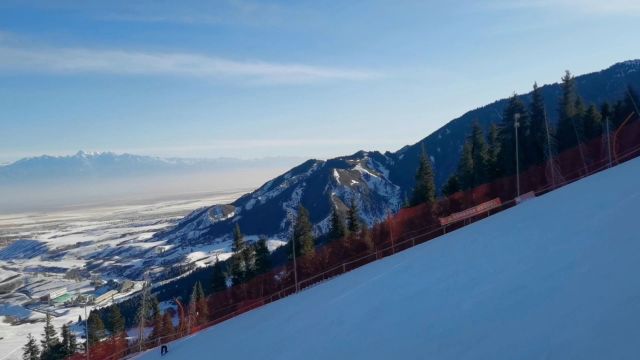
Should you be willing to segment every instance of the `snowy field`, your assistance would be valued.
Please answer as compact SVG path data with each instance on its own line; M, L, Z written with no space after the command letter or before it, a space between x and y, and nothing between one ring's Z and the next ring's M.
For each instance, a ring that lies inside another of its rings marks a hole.
M296 295L250 312L183 340L170 344L168 359L230 358L237 359L493 359L640 359L640 237L637 223L640 204L640 158L611 170L598 174L422 245L366 266ZM160 359L159 350L154 350L141 355L140 359Z
M87 208L48 213L0 215L0 278L0 360L21 358L21 348L26 341L26 335L31 332L37 339L42 331L44 314L29 307L26 303L63 287L73 295L95 293L95 287L89 284L89 278L98 277L105 281L111 279L120 281L138 276L142 270L162 270L164 264L195 262L196 266L203 266L211 263L215 256L225 259L228 252L224 244L174 249L158 255L155 248L165 245L161 242L148 241L154 233L171 226L188 213L198 208L218 203L228 203L243 195L244 191L209 194L180 200L167 200L129 205ZM53 318L57 331L62 324L77 320L79 315L84 316L84 308L76 306L57 306L56 311L63 315ZM141 284L137 283L128 293L116 294L115 300L139 290ZM68 276L74 271L78 271L79 278ZM17 320L20 324L15 326L10 323ZM75 331L83 331L80 326Z

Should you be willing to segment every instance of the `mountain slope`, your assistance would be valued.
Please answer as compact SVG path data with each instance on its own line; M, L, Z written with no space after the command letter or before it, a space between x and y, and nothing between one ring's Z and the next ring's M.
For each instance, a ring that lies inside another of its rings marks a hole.
M252 167L280 166L293 164L296 158L270 158L250 160L244 160L228 158L206 159L166 158L128 154L118 154L111 152L88 152L80 151L73 155L65 156L54 156L44 155L36 157L24 158L10 164L0 166L0 184L25 183L37 183L78 179L123 178L133 176L138 176L179 174L183 172L216 171Z
M181 221L173 230L155 235L154 239L175 242L210 243L221 244L229 241L232 229L236 222L240 224L243 231L255 237L261 235L284 240L289 238L295 209L301 204L309 210L317 235L324 233L333 203L340 208L354 199L358 205L366 222L370 224L381 220L391 212L397 211L404 199L411 194L419 156L424 146L430 154L435 170L437 187L441 186L456 169L461 148L473 121L477 120L487 128L491 122L498 122L508 100L504 99L469 112L454 120L416 144L405 147L394 153L364 152L325 161L310 160L298 166L231 204L214 206L206 210L202 209ZM623 97L628 84L640 89L640 59L617 64L603 71L576 77L577 86L586 103L600 103L604 101L616 101ZM560 84L541 86L551 121L555 121L555 111L560 93ZM530 95L525 95L524 100L529 101Z
M640 271L640 251L635 222L640 196L636 181L640 176L640 158L584 179L427 243L365 266L300 293L252 311L169 345L170 358L199 359L210 353L217 358L338 359L576 359L635 359L640 352L637 340L640 335L640 278L633 275ZM161 358L157 349L137 357L144 360Z

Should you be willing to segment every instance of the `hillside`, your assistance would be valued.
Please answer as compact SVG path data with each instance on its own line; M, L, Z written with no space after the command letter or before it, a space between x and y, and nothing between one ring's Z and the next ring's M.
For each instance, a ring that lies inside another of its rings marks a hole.
M221 246L228 243L233 228L237 222L244 232L255 237L262 235L279 240L289 240L294 210L301 204L308 209L317 235L324 235L332 207L340 209L354 200L368 225L381 221L391 213L396 212L412 192L419 155L423 145L431 156L435 172L435 180L438 188L455 171L462 146L473 122L477 120L485 129L492 123L498 123L508 100L504 99L466 113L417 143L403 148L393 153L387 153L361 151L351 155L328 160L309 160L268 182L258 189L230 204L218 205L192 213L170 231L157 234L153 239L177 243L217 244ZM577 88L587 104L619 100L624 96L628 85L640 88L640 60L617 63L606 70L576 77ZM561 91L558 83L540 87L552 122L556 120L557 101ZM530 93L523 96L525 102L530 101Z
M203 358L205 353L217 358L337 359L342 358L387 359L391 358L474 359L628 359L637 358L640 315L640 280L634 275L640 271L640 251L635 222L640 194L636 181L640 177L640 158L594 175L432 241L368 265L310 289L232 319L186 339L169 344L169 359ZM160 358L159 350L155 349L137 357L142 360Z

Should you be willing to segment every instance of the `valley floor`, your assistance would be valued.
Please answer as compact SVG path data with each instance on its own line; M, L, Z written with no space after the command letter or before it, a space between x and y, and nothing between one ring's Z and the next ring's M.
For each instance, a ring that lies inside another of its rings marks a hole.
M636 359L640 357L640 245L638 218L640 203L640 159L636 159L520 205L440 238L368 265L298 294L247 313L188 338L170 344L167 359L231 358L244 359L270 358L278 359ZM141 360L160 358L159 348L140 355Z

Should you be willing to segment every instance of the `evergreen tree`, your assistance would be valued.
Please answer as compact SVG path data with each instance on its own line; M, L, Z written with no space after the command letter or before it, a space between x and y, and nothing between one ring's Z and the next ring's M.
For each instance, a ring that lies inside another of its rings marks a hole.
M529 108L529 120L528 133L525 133L524 146L526 156L525 157L524 169L532 165L538 165L544 162L547 156L545 151L547 142L546 123L545 124L546 118L544 100L541 90L536 83L533 84L532 101Z
M104 335L104 324L97 312L92 311L88 319L88 339L89 345L92 345L98 343Z
M75 353L77 348L76 339L74 335L66 324L64 324L61 329L62 343L61 342L62 348L62 352L63 358L69 357Z
M271 261L270 257L271 255L268 248L266 238L262 237L255 243L255 258L256 256L255 265L255 269L257 275L263 274L267 272L271 269Z
M198 305L197 307L198 301L198 283L195 283L193 287L189 302L189 316L192 322L192 324L197 321L198 315ZM161 325L161 319L160 321L160 327Z
M213 292L217 292L222 291L227 289L227 281L226 276L224 272L223 265L221 261L217 261L213 268L213 275L212 284Z
M562 95L559 106L559 119L556 136L558 144L558 150L561 151L575 147L579 142L579 132L577 126L576 121L580 116L582 102L576 90L575 79L567 69L562 81Z
M461 189L466 190L472 188L474 185L474 174L473 176L474 169L473 162L472 145L470 141L466 139L464 144L462 150L456 174L460 185Z
M246 242L245 241L244 236L241 231L240 227L238 223L236 223L233 234L233 238L232 249L234 253L238 253L244 250L246 246Z
M59 343L59 339L57 335L56 331L51 321L51 315L48 313L46 314L44 330L42 336L41 345L43 353L47 352L55 345Z
M112 335L116 335L120 336L124 334L125 328L125 321L121 314L118 306L112 305L110 310L109 317L109 321L110 327L109 329Z
M515 93L509 100L508 104L503 113L503 121L499 132L500 146L497 163L500 176L509 176L516 173L516 128L518 132L518 140L523 140L523 130L529 122L528 117L528 113L523 103ZM520 149L519 148L520 163L522 166L522 143L519 143ZM514 125L516 121L519 124L517 128Z
M241 254L242 254L242 260L245 267L245 271L244 275L245 281L255 276L256 272L256 263L255 265L256 259L255 246L251 245L245 247Z
M461 188L457 175L454 174L448 179L447 183L443 186L442 190L442 194L447 197L452 195L456 193L457 192L461 191Z
M293 240L295 243L296 257L311 255L315 252L315 243L312 225L310 221L308 211L301 205L299 206L297 218L293 230Z
M206 323L208 320L208 305L201 282L197 282L197 295L196 304L198 316L198 323Z
M344 219L340 213L337 208L334 208L332 212L331 219L331 227L328 236L330 241L338 240L344 238L347 234L346 224Z
M360 217L358 208L354 199L352 199L348 210L347 224L349 233L355 235L359 234L362 228L362 221Z
M498 126L494 123L492 123L489 129L488 142L487 172L487 176L489 181L496 179L500 176L500 172L498 164L499 155L500 151L500 144L499 131Z
M473 165L473 170L472 187L474 187L484 183L487 179L488 165L488 148L485 139L484 133L478 122L474 122L470 139L471 145L471 153Z
M595 105L591 105L587 110L584 115L583 120L583 129L585 140L589 140L597 137L602 134L602 118L600 113L598 109Z
M40 351L37 344L35 339L34 339L30 333L29 333L27 337L28 341L24 346L23 349L23 360L39 360L40 356Z
M415 177L415 185L411 203L414 206L425 203L430 205L434 203L435 199L435 191L434 176L431 163L423 146L421 156L420 154L419 165Z
M244 256L239 253L233 255L230 259L231 266L230 273L231 280L233 285L238 285L244 282L246 278L245 276L246 272L246 269L244 261Z
M231 276L233 284L236 285L243 283L246 279L246 269L245 254L243 253L246 247L246 243L243 235L237 222L234 229L233 238L232 250L235 252L231 259Z

